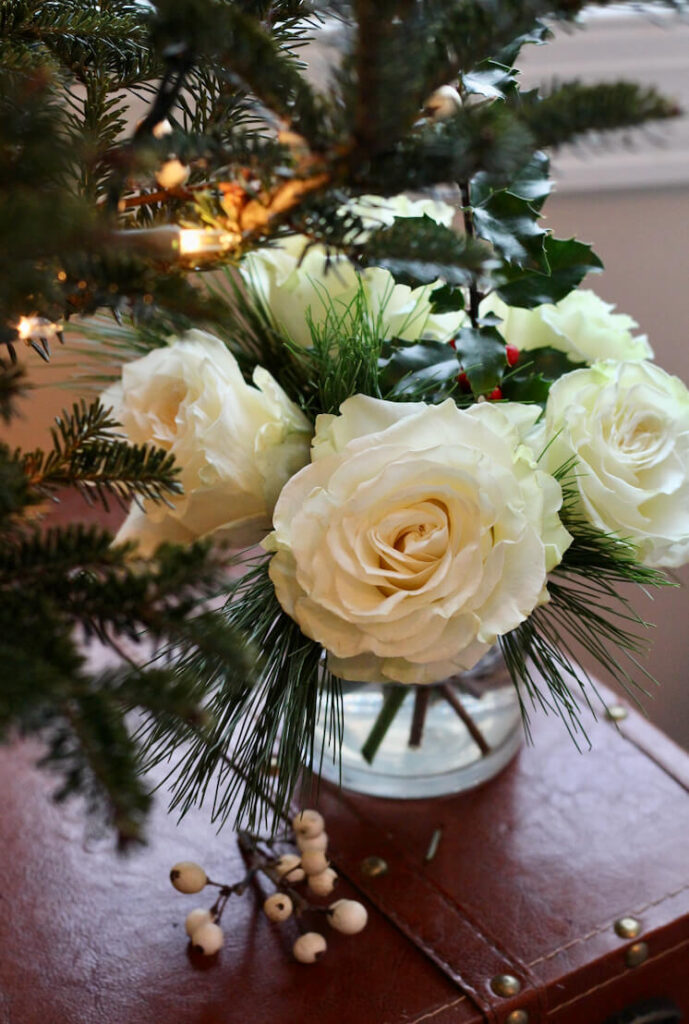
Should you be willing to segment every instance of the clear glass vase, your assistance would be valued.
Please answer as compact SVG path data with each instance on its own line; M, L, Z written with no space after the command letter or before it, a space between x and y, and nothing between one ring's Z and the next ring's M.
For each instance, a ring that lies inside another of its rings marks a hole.
M475 787L499 773L516 754L524 737L517 694L498 649L494 648L472 669L437 684L422 686L343 682L343 729L341 757L338 761L335 745L319 719L314 762L323 777L356 792L396 799L421 798L451 794Z

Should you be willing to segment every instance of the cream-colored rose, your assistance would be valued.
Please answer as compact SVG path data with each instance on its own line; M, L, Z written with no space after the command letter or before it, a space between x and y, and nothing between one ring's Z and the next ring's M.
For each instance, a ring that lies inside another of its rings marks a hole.
M310 348L312 341L309 319L321 326L332 313L339 317L351 306L362 286L371 324L388 336L415 342L422 337L445 340L458 330L465 318L463 313L435 314L431 313L431 294L441 281L414 289L396 282L389 272L381 268L370 268L358 273L345 255L325 249L322 245L312 245L304 235L286 237L277 244L246 254L240 266L242 275L252 292L262 303L273 322L298 345ZM403 196L388 199L365 195L344 209L354 209L369 228L391 224L396 217L429 216L448 227L455 213L454 209L446 204L426 200L412 201Z
M317 421L313 462L287 482L274 509L274 531L263 544L275 553L269 569L281 605L307 635L321 643L328 652L330 670L346 679L429 683L474 665L498 637L518 626L547 595L545 574L559 562L571 539L558 518L562 492L553 477L539 469L522 439L538 415L538 409L514 403L499 407L485 403L461 412L451 399L436 407L418 403L392 403L358 395L344 402L339 416L320 416Z
M689 560L689 392L680 380L649 362L618 363L608 361L564 375L552 386L547 404L543 443L550 443L541 462L553 471L573 456L577 459L572 479L578 487L582 510L594 526L630 540L637 548L641 559L650 566L678 566Z
M222 529L237 543L256 543L267 533L274 504L285 481L308 461L312 425L266 370L257 367L253 373L255 388L246 383L234 357L219 339L198 330L123 366L121 382L108 389L101 398L106 407L112 405L128 439L134 443L151 443L172 453L180 467L184 495L173 500L173 507L145 502L145 511L134 505L116 540L138 540L140 553L147 556L163 541L187 543Z
M565 353L572 362L589 364L608 359L620 361L635 361L653 358L653 352L646 336L634 336L632 332L639 325L633 318L625 314L614 313L615 306L604 301L591 290L576 289L556 304L545 304L530 310L508 306L494 293L481 304L481 314L494 313L502 319L501 331L507 342L521 351L550 347Z

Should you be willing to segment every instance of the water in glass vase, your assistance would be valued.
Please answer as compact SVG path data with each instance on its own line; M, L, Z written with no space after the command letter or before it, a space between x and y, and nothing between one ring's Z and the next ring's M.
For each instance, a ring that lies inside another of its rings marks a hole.
M376 796L404 799L445 795L472 788L498 774L512 759L522 743L523 731L517 695L498 649L493 649L471 670L437 684L417 687L388 684L343 682L343 732L340 764L332 740L319 728L316 736L315 765L321 761L321 776L351 790ZM391 720L385 728L386 711Z

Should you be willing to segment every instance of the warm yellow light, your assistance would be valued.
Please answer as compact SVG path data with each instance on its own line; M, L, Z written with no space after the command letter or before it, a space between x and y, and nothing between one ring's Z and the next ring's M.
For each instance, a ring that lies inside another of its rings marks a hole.
M16 327L17 333L22 340L26 340L30 338L38 326L38 317L28 317L22 316Z
M236 247L241 238L237 234L214 229L200 229L182 228L179 235L179 249L180 255L194 255L206 253L221 253Z

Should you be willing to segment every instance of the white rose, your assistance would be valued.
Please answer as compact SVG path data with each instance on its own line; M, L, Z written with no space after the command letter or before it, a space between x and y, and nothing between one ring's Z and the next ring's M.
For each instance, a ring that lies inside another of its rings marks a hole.
M173 500L173 507L146 502L144 511L134 505L116 540L138 540L140 553L147 555L164 541L187 543L219 530L230 531L236 543L258 542L270 527L270 517L278 495L286 480L308 461L312 429L308 420L265 369L257 367L253 373L255 388L245 383L235 358L219 339L200 331L192 331L175 341L123 366L121 383L113 385L101 396L104 404L113 408L130 442L154 444L172 453L181 469L180 479L185 494Z
M494 293L481 304L481 315L493 312L503 320L500 329L507 343L522 351L548 347L564 352L572 362L591 364L602 360L633 361L653 358L653 352L645 335L635 336L631 332L639 325L633 318L625 314L614 313L615 306L604 301L591 290L576 289L556 304L545 304L530 310L508 306Z
M345 255L311 244L305 235L288 236L276 244L247 254L241 262L240 271L253 293L263 304L272 321L298 345L310 348L312 341L309 318L317 325L323 325L331 310L339 317L347 312L362 285L371 323L380 328L384 334L415 342L421 337L446 340L456 332L465 320L464 313L431 314L431 294L441 281L414 289L397 283L389 271L373 267L358 273ZM428 200L412 201L403 196L390 199L372 196L365 196L344 208L355 210L370 228L391 224L396 217L430 216L448 227L456 211L449 205Z
M540 470L522 440L539 410L514 403L499 407L485 403L461 412L451 399L438 406L415 403L393 403L357 395L342 404L340 415L318 417L313 462L286 483L274 510L274 531L263 544L275 553L269 568L279 602L305 633L328 650L330 670L345 679L430 683L474 665L497 637L517 627L547 595L546 574L560 560L571 539L558 519L562 491L553 477Z
M446 227L451 227L457 211L453 206L440 201L428 199L411 200L405 193L397 196L387 197L372 195L361 196L342 207L342 212L352 212L361 217L366 227L370 229L391 226L396 218L417 217L427 216Z
M632 541L646 565L678 566L689 560L689 392L682 382L649 362L617 363L609 361L563 375L551 388L546 410L544 442L551 441L542 461L553 471L573 456L577 459L573 475L581 500L581 508L594 526Z

